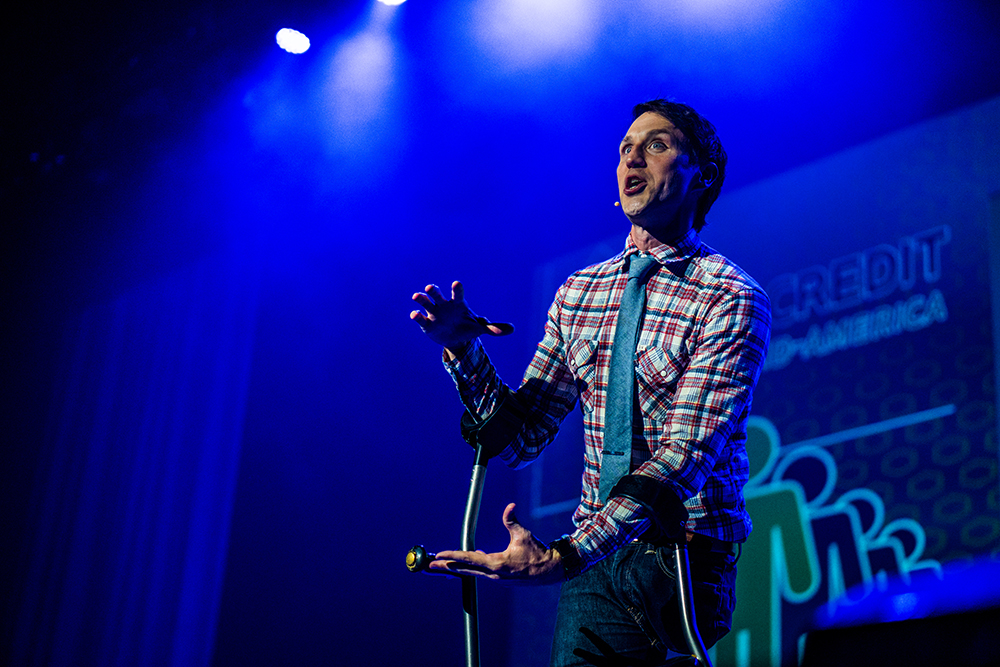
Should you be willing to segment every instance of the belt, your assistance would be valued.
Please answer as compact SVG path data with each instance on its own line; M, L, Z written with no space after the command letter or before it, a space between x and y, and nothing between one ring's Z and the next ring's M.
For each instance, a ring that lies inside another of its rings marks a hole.
M738 555L738 550L741 548L739 543L722 541L712 537L688 531L686 531L686 541L690 550L703 552ZM658 546L669 546L673 542L660 539L652 539L648 538L644 535L634 539L633 542L646 542Z
M732 542L727 542L704 535L687 531L686 534L686 540L690 548L694 550L706 551L714 553L732 554L736 555L737 544Z

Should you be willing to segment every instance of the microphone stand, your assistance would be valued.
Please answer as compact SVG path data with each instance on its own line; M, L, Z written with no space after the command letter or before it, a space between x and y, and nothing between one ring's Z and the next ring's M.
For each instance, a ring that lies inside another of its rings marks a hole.
M480 444L476 443L473 469L463 522L461 545L462 551L475 551L475 535L485 477L486 467L489 459ZM472 576L461 577L466 654L466 667L480 667L477 586L476 578ZM416 545L408 552L406 558L407 568L412 572L423 571L434 558L434 554L429 554L422 545Z
M461 549L465 551L475 551L475 535L488 459L483 452L481 445L477 444L468 497L463 522ZM462 577L462 586L463 612L465 629L466 661L467 667L480 667L477 584L476 577Z

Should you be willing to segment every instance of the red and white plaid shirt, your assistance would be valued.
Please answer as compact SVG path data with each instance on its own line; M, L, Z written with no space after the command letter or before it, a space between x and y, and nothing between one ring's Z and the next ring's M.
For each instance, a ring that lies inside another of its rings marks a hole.
M646 309L635 354L639 408L633 432L632 471L670 485L684 502L689 514L687 530L726 541L744 542L752 528L741 491L748 479L748 460L745 447L752 393L764 363L770 328L770 303L763 289L737 266L701 242L693 230L673 246L659 246L650 253L661 265L648 280ZM580 401L584 419L585 457L581 502L573 517L576 529L568 538L580 556L582 569L566 574L573 577L643 533L651 524L644 508L627 498L615 497L602 507L598 494L607 380L617 315L628 276L627 256L640 252L630 237L622 254L573 274L560 288L550 309L544 335L516 393L530 415L518 438L499 455L510 467L521 467L534 460L553 439L562 420ZM502 382L478 340L456 360L446 363L465 405L481 418L492 413Z

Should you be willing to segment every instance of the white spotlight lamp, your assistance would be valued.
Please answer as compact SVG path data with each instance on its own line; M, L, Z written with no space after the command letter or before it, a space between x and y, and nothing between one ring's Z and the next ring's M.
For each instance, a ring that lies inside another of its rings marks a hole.
M284 50L290 53L297 54L302 54L310 48L310 41L308 37L302 33L296 30L288 28L283 28L276 33L276 43Z

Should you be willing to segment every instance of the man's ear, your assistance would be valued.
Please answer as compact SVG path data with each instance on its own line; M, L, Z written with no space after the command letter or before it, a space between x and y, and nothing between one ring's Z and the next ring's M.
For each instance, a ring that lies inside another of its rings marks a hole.
M718 166L713 162L708 162L700 168L700 174L699 181L706 190L715 182L719 174Z

